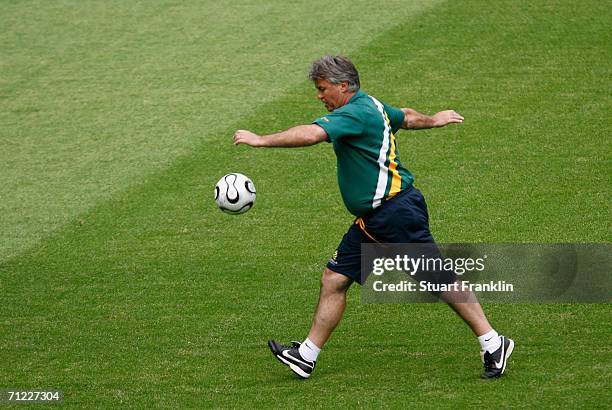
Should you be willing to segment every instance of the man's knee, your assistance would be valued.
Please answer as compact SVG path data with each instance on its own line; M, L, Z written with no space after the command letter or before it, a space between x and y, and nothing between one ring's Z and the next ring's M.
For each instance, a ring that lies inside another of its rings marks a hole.
M333 271L326 267L321 278L321 289L325 291L332 292L346 292L352 283L352 280L346 276L339 273Z

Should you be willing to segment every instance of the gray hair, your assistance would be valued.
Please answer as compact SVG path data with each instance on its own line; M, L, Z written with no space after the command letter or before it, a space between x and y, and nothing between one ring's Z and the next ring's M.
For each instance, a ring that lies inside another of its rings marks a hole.
M348 92L357 92L360 88L360 84L359 75L356 68L348 58L341 56L336 56L326 55L313 62L309 75L309 79L312 81L321 80L326 80L333 84L339 84L343 82L348 82Z

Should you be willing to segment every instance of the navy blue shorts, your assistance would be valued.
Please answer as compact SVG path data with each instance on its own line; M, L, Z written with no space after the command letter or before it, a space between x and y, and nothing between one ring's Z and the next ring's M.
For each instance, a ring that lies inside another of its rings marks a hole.
M332 258L328 261L327 268L333 271L344 275L361 284L362 280L361 269L361 243L413 243L436 244L429 228L429 219L426 202L421 192L417 188L410 186L362 218L358 218L345 234ZM449 283L454 282L454 275L451 271L443 282Z

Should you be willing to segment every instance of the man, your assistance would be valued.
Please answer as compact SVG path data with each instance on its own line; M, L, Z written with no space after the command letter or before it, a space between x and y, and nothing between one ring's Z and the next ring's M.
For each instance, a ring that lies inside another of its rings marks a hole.
M342 317L345 308L347 291L353 282L361 283L361 244L373 242L392 243L435 243L429 229L427 209L424 199L419 190L413 187L413 175L400 163L395 142L395 133L400 129L425 129L463 122L464 118L455 111L441 111L430 117L409 108L396 109L361 91L358 72L350 60L341 56L325 56L313 63L309 77L314 82L318 97L330 113L317 119L310 125L300 125L278 133L261 136L245 130L235 131L234 144L245 144L255 147L299 147L313 145L324 141L331 142L337 158L338 183L343 200L348 210L358 218L344 236L322 275L319 300L308 336L303 343L293 342L291 346L284 346L271 339L268 344L275 357L302 378L308 378L313 372L319 353ZM499 334L491 327L474 295L470 292L445 292L441 297L471 328L481 344L481 353L485 368L482 378L500 377L504 373L507 361L514 349L514 341ZM455 281L453 276L446 281Z

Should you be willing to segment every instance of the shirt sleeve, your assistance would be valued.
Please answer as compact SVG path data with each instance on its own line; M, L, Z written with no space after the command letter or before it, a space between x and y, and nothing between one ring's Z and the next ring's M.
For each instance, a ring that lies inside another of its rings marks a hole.
M384 108L389 118L391 126L394 134L402 127L404 120L404 112L399 109L386 104L384 104Z
M315 120L312 123L318 125L324 129L328 136L328 142L332 142L341 138L361 135L364 127L363 122L356 116L349 112L338 111L334 111Z

